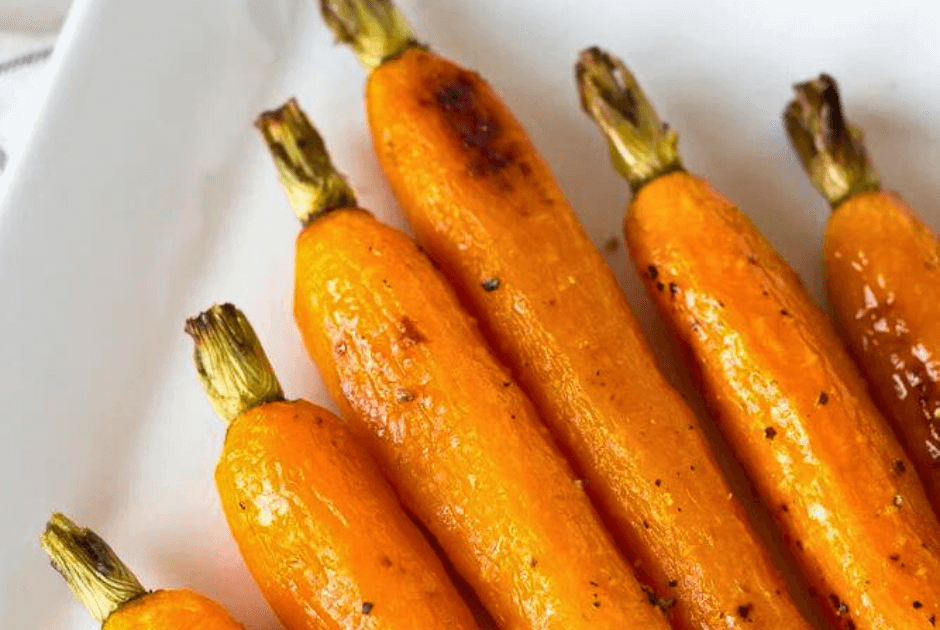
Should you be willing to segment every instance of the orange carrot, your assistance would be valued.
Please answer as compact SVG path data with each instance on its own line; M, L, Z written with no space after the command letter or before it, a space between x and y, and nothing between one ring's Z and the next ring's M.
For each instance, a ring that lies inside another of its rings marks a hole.
M295 211L306 226L297 240L295 316L308 350L350 425L370 446L407 507L426 525L453 563L503 628L518 630L668 628L663 616L653 604L666 604L642 592L629 567L619 555L582 489L541 425L531 403L492 355L451 289L412 240L357 208L349 188L320 195L325 183L342 181L329 164L321 139L294 102L259 119Z
M219 415L230 424L216 479L225 514L244 559L265 597L287 630L323 628L352 630L361 628L407 630L418 628L477 629L469 610L453 586L433 550L404 511L369 455L357 444L336 416L305 401L285 401L276 378L248 321L232 305L212 307L187 323L187 331L194 337L196 366L209 398Z
M790 137L814 183L834 209L825 239L825 258L828 275L828 291L843 337L871 387L873 395L904 444L926 488L935 511L940 512L940 302L940 242L927 225L897 194L881 190L879 179L866 154L860 133L845 121L835 81L824 74L816 80L796 86L797 96L784 113Z
M153 592L146 591L135 576L106 543L91 530L79 527L63 514L54 513L41 538L42 545L49 555L53 566L64 578L76 596L101 623L104 630L245 630L220 605L204 596L189 590L160 590Z
M364 42L356 50L371 69L365 98L376 151L390 184L423 245L462 294L505 361L532 398L546 423L587 481L587 488L612 526L614 536L633 561L645 585L660 598L671 600L670 619L676 627L692 630L726 625L728 620L794 628L807 627L756 536L709 449L694 413L664 376L616 278L585 233L546 164L508 108L479 76L403 38L389 37L391 44L406 43L402 52L378 54ZM373 29L351 29L353 45L376 37ZM374 63L360 51L364 48L382 62Z
M839 627L865 630L930 628L940 610L940 527L915 476L897 471L910 462L865 392L865 387L823 313L814 304L794 272L739 210L702 180L683 171L676 147L676 136L664 127L623 63L594 48L582 54L578 69L585 106L609 139L618 169L626 176L636 194L628 210L625 231L632 259L646 279L652 297L687 349L701 385L713 406L717 421L786 534L811 581Z

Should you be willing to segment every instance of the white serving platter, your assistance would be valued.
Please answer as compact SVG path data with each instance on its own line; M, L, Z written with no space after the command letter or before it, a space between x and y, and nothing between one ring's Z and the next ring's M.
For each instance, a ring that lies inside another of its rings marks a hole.
M51 509L63 510L103 534L149 587L189 586L216 598L253 630L278 627L242 564L219 511L212 475L224 433L195 379L182 320L217 301L233 301L248 312L289 395L330 403L299 342L291 316L293 240L298 228L251 122L257 113L296 94L322 132L336 162L357 187L362 204L395 225L404 225L373 156L361 101L365 74L348 50L334 46L311 0L76 0L55 55L48 96L25 152L4 173L0 229L0 628L89 629L98 626L73 599L38 547L37 537ZM686 163L741 205L798 271L822 304L821 241L828 210L807 182L785 140L779 118L793 83L826 70L840 80L848 115L867 131L868 144L885 183L898 191L940 229L940 50L935 39L940 10L935 2L789 0L785 3L632 0L401 0L400 5L424 41L489 78L526 125L598 246L619 233L628 188L611 170L602 138L578 108L571 67L580 48L600 43L625 59L680 136ZM622 247L608 258L681 387L689 389ZM739 492L750 502L748 485L738 477Z

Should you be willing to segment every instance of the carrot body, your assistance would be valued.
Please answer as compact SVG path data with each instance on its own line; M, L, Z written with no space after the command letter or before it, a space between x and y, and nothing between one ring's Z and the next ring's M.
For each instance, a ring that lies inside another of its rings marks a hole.
M103 630L212 630L244 630L244 626L232 619L222 606L210 599L192 591L181 589L177 590L161 590L150 593L124 604L108 617L103 625Z
M940 512L940 306L940 242L913 210L890 192L857 194L839 205L829 222L825 248L829 295L846 341L871 386L872 393L894 426L925 485L934 509Z
M355 442L334 415L305 401L267 403L246 411L231 424L215 476L227 519L248 567L278 617L288 630L382 628L405 630L420 628L476 629L471 613L452 585L438 558L404 511L369 456Z
M380 162L421 241L448 276L463 291L493 342L538 406L543 418L582 472L622 546L631 554L646 584L662 598L676 599L670 616L677 627L695 629L750 622L769 627L806 627L723 477L698 426L698 419L662 374L642 330L612 272L585 233L547 167L507 108L480 78L424 50L412 50L372 72L367 91L369 117Z
M532 404L492 355L454 294L413 241L359 210L339 209L313 221L298 238L295 315L307 347L332 394L358 433L366 439L408 508L426 525L454 564L504 629L579 629L668 628L663 616L650 602L613 545L583 491L538 420Z
M864 629L932 628L940 611L940 528L900 445L866 394L864 384L822 312L812 302L798 278L740 211L703 181L681 172L658 177L639 190L629 209L624 231L636 266L648 278L651 295L690 352L698 376L724 432L784 530L816 589L841 627Z

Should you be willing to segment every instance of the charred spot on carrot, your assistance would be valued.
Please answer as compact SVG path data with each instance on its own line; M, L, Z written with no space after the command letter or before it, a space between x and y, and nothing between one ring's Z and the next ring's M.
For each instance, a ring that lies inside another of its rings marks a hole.
M501 283L500 279L496 277L486 278L481 284L481 287L487 292L491 292L496 290L500 287Z

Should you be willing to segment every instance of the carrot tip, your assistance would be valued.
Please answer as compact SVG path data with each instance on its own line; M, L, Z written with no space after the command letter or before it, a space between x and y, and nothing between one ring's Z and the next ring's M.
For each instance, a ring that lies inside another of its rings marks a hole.
M877 172L868 157L861 131L849 124L844 115L836 82L832 77L822 73L818 78L794 86L796 96L786 107L783 116L788 135L814 185L826 198L834 208L853 195L862 192L880 190L880 182Z
M255 122L265 141L277 168L281 184L288 196L294 212L305 225L328 211L342 207L356 207L355 192L333 166L322 138L305 114L296 99L292 98L279 108L262 113Z
M53 513L40 540L51 560L53 566L63 577L74 594L88 609L95 618L103 622L116 610L131 600L144 595L146 591L134 575L102 538L90 529L80 527L62 513Z
M231 304L214 306L186 322L185 331L195 340L194 359L200 380L215 411L223 420L230 422L249 409L268 402L284 400L283 392L272 367L251 325L241 311Z
M361 64L371 70L400 55L409 48L417 45L412 29L400 12L390 0L320 0L321 12L328 27L334 32L338 41L351 45Z
M576 78L583 109L598 125L608 140L615 167L629 182L634 192L653 179L667 173L682 170L681 160L678 151L678 137L659 118L655 110L636 80L621 60L598 47L591 47L580 54L575 67Z

